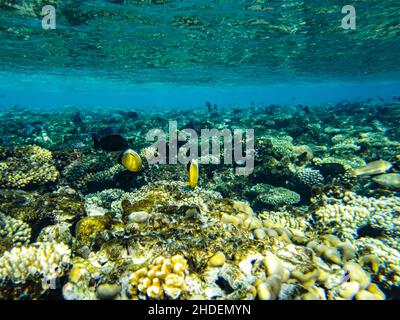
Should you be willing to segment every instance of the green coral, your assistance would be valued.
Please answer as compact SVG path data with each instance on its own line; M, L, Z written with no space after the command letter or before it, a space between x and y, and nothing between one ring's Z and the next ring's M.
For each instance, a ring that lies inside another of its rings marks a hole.
M300 195L295 192L285 188L281 187L275 187L271 185L265 184L257 184L253 190L258 193L257 200L262 203L271 206L288 205L297 204L300 200Z
M48 224L56 221L63 222L61 221L71 222L84 213L84 207L82 202L77 195L72 195L60 190L59 192L47 193L42 195L35 192L28 192L21 190L14 190L0 189L0 210L12 217L18 219L36 226L42 223Z
M324 182L324 178L320 172L319 170L315 170L310 168L303 168L298 170L297 170L294 176L295 182L301 186L304 187L311 189L313 186L323 184Z
M107 240L107 230L110 225L110 218L107 216L98 216L94 217L86 217L82 219L77 223L76 228L76 238L80 246L85 246L90 247L96 243L100 239Z

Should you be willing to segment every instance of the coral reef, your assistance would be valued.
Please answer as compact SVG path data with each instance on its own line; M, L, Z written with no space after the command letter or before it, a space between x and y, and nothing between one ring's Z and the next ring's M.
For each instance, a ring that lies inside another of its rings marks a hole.
M371 227L371 234L375 229L375 232L381 233L390 240L399 236L400 232L399 225L400 201L400 197L383 197L377 198L360 196L350 192L345 192L343 198L339 199L324 197L325 205L320 207L315 212L316 225L320 225L321 229L337 234L344 239L356 239L361 227Z
M73 222L76 218L84 213L84 205L73 189L66 189L60 188L60 189L51 193L40 194L36 192L26 192L21 190L13 191L15 190L0 189L0 208L5 214L28 223L33 227L42 227L55 222Z
M383 114L377 123L361 106L343 103L332 109L328 106L313 109L303 106L280 107L275 105L239 110L228 109L221 112L211 105L213 113L197 111L190 114L177 111L138 113L130 118L124 110L106 115L102 111L68 112L64 115L50 114L44 119L40 114L25 114L15 111L9 125L10 145L0 148L0 299L42 299L49 296L66 299L104 300L147 299L207 299L370 300L391 299L400 286L399 253L400 201L398 190L375 182L370 176L359 174L359 167L380 159L385 160L385 174L396 174L400 167L397 124L392 118ZM155 127L166 129L168 116L191 128L255 128L255 170L250 176L237 176L234 169L242 163L200 165L199 184L195 189L188 188L186 165L150 164L146 161L157 152L144 138L147 131ZM116 162L119 154L93 150L87 131L92 127L94 131L122 122L130 147L141 155L144 169L138 174L129 172ZM352 113L356 111L360 119L358 124L348 128ZM0 122L11 117L9 113L0 113ZM180 27L192 20L175 19Z
M302 187L304 187L310 189L314 186L316 185L320 185L324 183L324 178L321 173L317 170L312 169L308 168L303 168L305 169L301 169L297 170L294 176L295 181Z

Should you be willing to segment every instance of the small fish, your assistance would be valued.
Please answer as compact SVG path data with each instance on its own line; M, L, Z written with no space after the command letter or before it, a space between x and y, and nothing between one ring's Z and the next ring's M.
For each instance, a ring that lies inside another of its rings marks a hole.
M72 143L70 146L71 148L76 149L80 149L86 147L86 145L82 142L75 142L77 143Z
M94 144L94 149L101 149L105 151L120 151L128 149L128 143L125 137L122 136L120 132L120 128L116 127L108 127L97 133L92 133L92 137Z
M378 160L369 163L363 166L359 167L352 171L355 176L369 176L373 175L382 174L386 172L392 168L392 164L390 162L383 160Z
M400 187L400 174L398 173L391 173L387 174L383 174L378 176L373 177L372 180L377 183L385 187L396 189L399 189Z
M206 102L206 105L209 112L216 111L218 111L218 107L217 104L212 105L210 102Z
M132 149L128 149L121 153L121 154L118 160L119 163L127 169L127 170L131 172L135 172L135 173L141 170L142 166L142 161L140 155L133 150Z
M185 183L193 189L195 189L198 183L199 175L199 167L197 161L194 159L193 159L187 164L187 168L189 176L189 181Z
M123 116L133 119L137 119L139 116L137 112L132 111L126 112L127 111L118 110L117 113Z
M22 132L23 135L29 137L35 134L39 134L43 129L41 125L28 123L23 127Z
M74 124L78 126L82 125L83 123L83 121L81 115L79 111L78 111L71 113L71 119Z

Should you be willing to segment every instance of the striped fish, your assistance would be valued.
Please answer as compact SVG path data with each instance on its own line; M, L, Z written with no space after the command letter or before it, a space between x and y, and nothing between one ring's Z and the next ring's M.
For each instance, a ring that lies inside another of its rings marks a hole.
M392 164L390 162L383 160L378 160L369 163L363 166L356 168L352 173L356 176L369 176L373 175L382 174L386 172L392 168Z

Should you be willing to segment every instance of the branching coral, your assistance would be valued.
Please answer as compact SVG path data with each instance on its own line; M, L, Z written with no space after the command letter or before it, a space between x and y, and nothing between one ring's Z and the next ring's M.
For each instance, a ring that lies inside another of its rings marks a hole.
M12 149L0 148L0 187L5 188L21 188L32 185L43 185L47 183L56 181L59 177L59 173L54 165L51 152L38 146L29 146L25 147L19 147Z
M166 258L162 256L156 258L147 268L143 268L133 273L130 279L130 286L129 290L132 297L139 297L144 298L146 297L156 299L161 299L165 297L173 299L177 299L186 289L185 282L185 278L188 273L188 268L187 261L180 255L175 255L170 258Z
M6 249L10 249L14 246L18 246L29 243L31 236L31 228L25 223L21 221L5 215L0 212L0 249L3 245Z
M374 229L383 231L389 238L398 236L400 232L399 226L400 198L396 197L382 197L378 199L371 197L363 197L351 192L346 192L342 200L331 198L325 198L326 204L316 210L315 215L317 224L323 230L329 230L334 233L339 235L343 238L351 240L357 238L357 229L363 226L369 226Z
M67 245L54 243L36 243L29 246L15 247L10 251L5 252L0 259L0 277L1 281L6 281L8 278L14 282L26 282L30 277L34 277L39 274L41 278L48 279L55 279L62 275L63 273L69 265L71 251Z
M16 299L21 298L29 292L32 298L37 298L51 286L56 284L57 278L63 276L70 266L70 260L71 250L65 244L49 243L36 243L29 246L15 247L9 251L6 251L0 259L0 297L3 296ZM15 288L6 285L11 281L16 284ZM24 287L26 291L22 290L20 289Z

